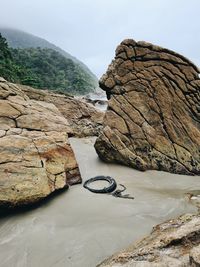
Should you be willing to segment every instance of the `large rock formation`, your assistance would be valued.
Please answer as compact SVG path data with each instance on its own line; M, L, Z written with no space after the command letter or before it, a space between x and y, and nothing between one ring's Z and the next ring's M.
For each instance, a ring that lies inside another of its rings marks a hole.
M68 187L68 184L72 184L81 182L81 178L75 157L68 141L67 133L72 132L67 121L53 104L48 103L41 101L30 100L28 96L17 86L11 83L7 83L3 78L0 78L0 206L12 207L32 203L44 198L57 189Z
M142 240L131 246L126 250L120 253L116 254L109 259L104 261L102 264L98 265L98 267L184 267L188 266L195 267L200 267L200 215L184 215L178 218L168 221L159 225L155 227L150 235Z
M200 106L199 102L200 98L200 86L199 71L197 67L186 58L172 51L144 42L137 42L128 39L123 41L116 50L116 56L109 67L106 74L101 78L100 83L101 88L106 91L108 98L110 99L104 121L104 128L95 145L96 150L100 158L107 162L117 162L142 170L153 169L166 171L183 174L200 174Z
M79 99L66 95L56 94L50 91L30 88L32 87L20 85L20 87L29 97L31 99L48 102L54 104L59 110L62 114L67 120L71 129L70 135L73 136L79 137L94 136L98 136L102 127L102 121L105 113L95 108L91 105Z

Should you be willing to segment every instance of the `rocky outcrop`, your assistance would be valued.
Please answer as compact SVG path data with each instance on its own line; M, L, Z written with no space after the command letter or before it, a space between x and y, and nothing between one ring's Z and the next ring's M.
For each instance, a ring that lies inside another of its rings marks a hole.
M137 42L128 39L123 41L118 47L116 51L116 56L109 67L106 74L101 78L100 83L101 88L106 91L109 101L107 110L104 121L104 128L95 145L96 150L100 158L107 162L116 162L124 164L140 170L154 169L168 171L173 173L186 174L200 174L200 106L199 102L200 98L200 86L199 71L197 67L186 58L172 51L144 42Z
M98 136L102 127L102 121L105 113L95 108L91 105L81 100L70 96L52 93L51 91L34 89L30 87L20 85L20 87L29 97L31 99L48 102L54 104L59 110L62 114L67 120L71 129L70 136L82 137L93 136Z
M104 261L102 264L98 265L98 267L163 267L185 267L187 266L196 267L200 266L200 215L184 215L178 218L168 221L159 225L155 227L150 235L142 240L131 246L126 250L120 253L116 254L109 259Z
M0 80L0 206L11 207L33 203L42 199L56 190L68 187L68 185L81 182L81 178L75 157L68 140L67 133L71 133L71 129L67 121L53 104L48 103L41 101L30 100L28 96L16 85L7 82L2 78Z

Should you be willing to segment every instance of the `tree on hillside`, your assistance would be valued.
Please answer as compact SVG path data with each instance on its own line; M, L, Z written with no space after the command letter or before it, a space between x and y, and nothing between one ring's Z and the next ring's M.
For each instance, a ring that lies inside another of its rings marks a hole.
M11 60L12 56L10 50L9 50L7 42L5 38L3 37L2 36L0 32L0 60Z
M15 67L13 64L13 60L12 55L7 43L6 39L3 37L2 36L0 32L0 76L1 76L6 79L13 82L16 81L16 82L18 81L16 73Z

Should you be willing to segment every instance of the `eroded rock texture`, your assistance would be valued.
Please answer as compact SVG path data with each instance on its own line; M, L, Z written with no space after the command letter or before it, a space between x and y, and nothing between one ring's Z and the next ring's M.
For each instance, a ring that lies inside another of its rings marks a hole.
M118 162L142 170L152 169L161 170L182 174L200 174L200 86L199 71L197 67L187 59L180 55L172 51L144 42L136 42L133 40L125 40L116 48L116 56L109 67L106 74L101 78L100 83L101 88L106 91L109 101L107 110L104 121L104 128L95 145L96 150L100 158L108 162Z
M75 157L68 140L67 134L71 131L67 121L53 104L40 101L31 100L17 85L7 82L2 78L0 80L0 206L10 207L33 203L47 196L55 190L64 188L71 184L81 182L81 178Z
M88 104L80 99L76 99L76 98L64 95L54 93L50 91L38 89L34 89L30 87L20 85L20 87L29 97L29 98L54 104L59 110L62 114L67 120L71 129L70 134L72 136L81 137L94 136L98 136L102 128L102 124L104 115L104 112L102 112L93 107L92 105Z
M200 215L184 215L178 218L168 221L159 225L155 227L150 235L142 240L131 246L126 250L113 256L109 259L104 261L102 264L98 265L98 267L184 267L188 266L195 267L200 267Z

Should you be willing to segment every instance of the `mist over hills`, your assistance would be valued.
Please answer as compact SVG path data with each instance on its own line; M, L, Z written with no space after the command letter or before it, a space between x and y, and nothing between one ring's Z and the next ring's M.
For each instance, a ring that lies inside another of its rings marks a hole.
M40 88L54 89L58 91L67 92L77 94L86 94L95 90L98 86L98 82L97 78L89 69L86 65L62 49L44 39L19 30L7 28L0 28L0 32L7 42L11 50L13 58L17 64L21 64L32 73L31 77L24 77L18 81L14 80L14 82L19 82ZM42 67L42 71L40 71L40 67ZM49 76L49 82L47 81ZM58 83L60 78L60 84ZM44 60L40 57L42 56Z

